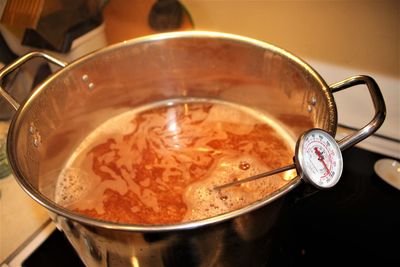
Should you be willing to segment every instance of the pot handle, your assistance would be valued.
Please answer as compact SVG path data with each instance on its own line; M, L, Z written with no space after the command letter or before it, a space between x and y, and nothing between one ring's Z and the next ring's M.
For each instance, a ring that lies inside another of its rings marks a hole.
M33 58L40 57L45 59L48 61L61 67L64 67L68 64L45 53L36 51L35 52L31 52L19 58L13 62L1 69L0 70L0 84L5 76L18 68L22 65L27 62ZM20 104L7 92L0 86L0 96L4 98L15 110L18 110Z
M346 79L340 82L333 84L329 86L332 92L334 93L350 87L358 85L365 84L369 90L373 103L375 111L375 114L372 120L366 125L357 131L345 137L338 142L339 146L342 151L358 143L374 133L382 124L386 116L386 109L384 99L379 87L373 78L363 75L358 75Z

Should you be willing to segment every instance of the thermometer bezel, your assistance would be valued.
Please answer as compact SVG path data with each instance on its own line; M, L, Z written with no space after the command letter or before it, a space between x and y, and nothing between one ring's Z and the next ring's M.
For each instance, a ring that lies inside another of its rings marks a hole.
M313 128L303 133L296 144L295 153L295 163L298 174L303 180L311 184L319 189L327 189L331 188L337 184L340 179L343 169L343 159L341 151L339 146L335 139L327 132L325 130L317 128ZM339 165L338 172L335 173L331 183L326 186L322 186L312 179L312 175L309 174L309 170L307 169L306 158L304 155L304 151L305 139L312 134L321 134L329 141L330 145L336 151L337 157L336 161Z

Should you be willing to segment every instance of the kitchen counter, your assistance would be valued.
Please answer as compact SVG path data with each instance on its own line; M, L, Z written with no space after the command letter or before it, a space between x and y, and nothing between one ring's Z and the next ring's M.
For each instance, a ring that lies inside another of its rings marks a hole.
M9 175L10 176L0 179L0 264L8 258L6 257L11 257L20 251L48 224L49 216L46 210L27 195L18 184L13 176Z

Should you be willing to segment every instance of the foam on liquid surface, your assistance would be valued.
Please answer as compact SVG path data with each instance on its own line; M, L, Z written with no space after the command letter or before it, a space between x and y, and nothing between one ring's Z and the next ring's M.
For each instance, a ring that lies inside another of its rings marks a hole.
M270 178L262 179L219 191L211 189L215 186L280 167L291 162L293 154L294 143L281 127L269 118L248 108L219 101L205 102L174 103L164 102L146 106L122 114L107 121L88 136L75 151L59 178L55 198L56 202L77 212L100 219L117 222L140 224L163 224L202 219L240 208L261 199L288 182L283 175L276 175Z

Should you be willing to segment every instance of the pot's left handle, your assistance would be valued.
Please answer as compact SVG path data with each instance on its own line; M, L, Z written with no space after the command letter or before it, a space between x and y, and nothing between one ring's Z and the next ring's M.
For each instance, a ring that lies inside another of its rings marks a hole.
M8 74L15 70L25 63L34 58L39 57L43 58L52 63L61 67L66 67L67 63L53 57L43 52L39 52L38 51L34 52L31 52L23 56L22 56L13 62L6 66L0 70L0 84L4 77ZM20 105L9 93L8 93L0 86L0 95L17 111Z

